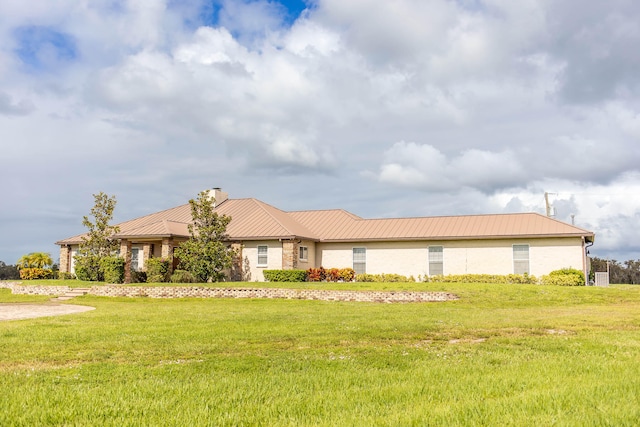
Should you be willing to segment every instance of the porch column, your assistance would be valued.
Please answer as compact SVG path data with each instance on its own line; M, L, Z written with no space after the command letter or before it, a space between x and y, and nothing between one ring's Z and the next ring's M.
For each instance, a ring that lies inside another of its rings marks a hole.
M171 260L169 268L169 274L173 273L175 260L173 258L173 254L174 242L172 238L163 238L162 240L161 257L164 259Z
M143 244L143 250L142 259L143 257L142 271L147 271L147 262L151 256L151 254L152 244L148 243L144 243L146 244Z
M282 269L285 270L296 269L298 266L298 255L299 241L297 240L282 241Z
M70 271L70 254L71 250L69 245L62 245L60 248L59 271L62 273L69 273Z
M131 259L132 255L131 250L132 246L131 241L122 239L120 242L120 256L125 260L124 271L124 283L126 284L131 283Z

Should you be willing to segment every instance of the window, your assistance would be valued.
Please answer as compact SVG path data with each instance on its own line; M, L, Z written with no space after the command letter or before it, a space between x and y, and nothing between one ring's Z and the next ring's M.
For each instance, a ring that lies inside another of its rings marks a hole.
M76 258L75 258L78 254L78 250L76 249L71 249L70 254L70 263L69 272L71 273L75 273L75 266Z
M302 261L307 261L308 259L308 247L302 246L300 246L299 249L299 260Z
M356 274L366 274L366 248L353 248L353 268Z
M268 246L264 245L260 245L258 246L257 247L257 252L258 256L257 265L265 267L268 263Z
M529 244L524 244L522 245L513 245L513 254L514 270L514 274L529 274Z
M132 248L131 251L131 271L139 271L140 256L140 249L138 248Z
M429 275L443 275L443 246L429 246L428 250L429 254Z

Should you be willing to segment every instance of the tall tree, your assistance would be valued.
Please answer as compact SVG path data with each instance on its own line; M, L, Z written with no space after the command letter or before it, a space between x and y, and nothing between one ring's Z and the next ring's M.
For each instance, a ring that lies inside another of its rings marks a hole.
M93 195L95 204L91 211L91 220L89 216L83 216L83 224L88 230L87 235L82 237L82 242L79 246L78 253L75 258L75 268L77 277L82 280L91 280L96 281L103 280L103 274L100 268L100 260L107 257L116 256L118 253L118 241L112 237L119 231L119 227L110 225L116 205L116 198L102 192Z
M188 271L199 281L203 282L223 280L225 276L224 271L232 266L233 250L226 245L226 229L232 217L215 213L215 200L209 191L203 191L198 194L196 200L189 200L193 223L188 226L190 238L179 246L174 253L180 262L180 268Z

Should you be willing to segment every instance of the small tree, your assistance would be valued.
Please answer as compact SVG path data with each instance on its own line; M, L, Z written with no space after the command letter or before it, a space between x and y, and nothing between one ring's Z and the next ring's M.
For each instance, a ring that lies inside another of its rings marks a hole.
M22 256L17 262L17 266L19 270L19 274L20 278L25 280L42 279L47 279L53 277L53 269L52 271L53 261L49 253L39 252L34 252Z
M174 253L180 262L180 267L190 273L200 282L219 281L224 279L224 271L232 266L233 252L226 244L226 229L232 217L224 215L220 216L214 209L214 200L208 191L199 192L196 200L189 201L193 223L188 226L190 238L179 246Z
M119 231L119 227L108 225L112 219L116 203L115 195L110 197L101 191L99 194L94 194L95 205L91 210L92 222L87 215L83 217L83 224L89 230L86 236L82 236L82 242L79 246L78 254L75 257L75 268L78 279L85 280L99 281L104 280L104 275L100 266L100 260L107 257L117 256L118 252L118 241L112 237Z

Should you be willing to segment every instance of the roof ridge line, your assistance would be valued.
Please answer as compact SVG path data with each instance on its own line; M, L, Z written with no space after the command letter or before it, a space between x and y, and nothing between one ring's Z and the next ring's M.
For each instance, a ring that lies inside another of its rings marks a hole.
M315 236L315 234L305 226L291 216L289 212L280 209L267 203L255 198L251 198L260 208L276 222L277 222L280 227L285 230L291 235L296 236L297 234L284 225L279 219L275 217L266 209L264 205L268 206L283 213L285 215L292 221L298 225L301 228L309 232L311 236Z
M264 206L265 205L266 205L274 209L276 209L283 213L287 215L289 215L288 213L277 208L267 203L262 201L255 198L251 198L251 200L255 202L262 210L276 222L278 223L278 225L288 232L291 232L284 224L267 210ZM299 224L298 221L297 221L292 218L290 218L294 221Z

